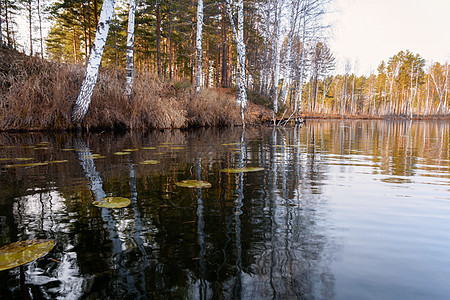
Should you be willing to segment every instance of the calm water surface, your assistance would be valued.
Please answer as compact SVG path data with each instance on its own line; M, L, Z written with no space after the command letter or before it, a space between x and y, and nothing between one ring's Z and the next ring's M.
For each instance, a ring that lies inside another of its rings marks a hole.
M154 132L147 134L66 134L48 135L39 133L19 134L0 134L0 246L22 240L42 238L55 240L55 248L44 257L23 266L0 272L0 299L34 298L67 299L450 299L450 123L441 122L328 121L309 123L301 128L249 128L244 132L240 129ZM131 199L131 205L121 209L97 208L91 202L107 196L119 196ZM190 189L177 187L174 183L187 179L205 180L213 185L208 189ZM264 171L236 174L219 172L224 168L236 168L244 166L264 167ZM52 162L42 166L16 166L34 162ZM150 159L160 161L152 166L139 163ZM126 155L113 154L133 149ZM105 158L93 158L91 154L100 154Z

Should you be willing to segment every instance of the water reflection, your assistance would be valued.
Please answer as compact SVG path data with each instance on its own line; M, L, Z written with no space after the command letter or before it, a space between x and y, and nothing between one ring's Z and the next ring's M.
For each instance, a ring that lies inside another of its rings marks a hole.
M427 186L428 190L441 191L437 196L448 200L444 193L450 184L449 124L442 122L333 121L329 122L311 122L304 128L250 128L242 129L155 132L145 135L134 134L116 135L109 134L74 136L65 134L49 136L38 134L0 134L0 245L20 240L35 238L47 238L56 240L56 247L49 255L23 267L22 282L20 268L0 272L0 279L7 284L0 286L0 294L6 298L21 298L24 290L35 298L120 298L155 299L178 298L205 299L328 299L341 297L343 288L337 286L339 270L334 267L351 249L344 238L349 221L342 223L340 201L346 204L346 196L338 193L351 188L368 193L373 185L389 191L394 186L396 195L408 196L413 185ZM91 202L107 196L130 197L130 206L120 210L93 207ZM37 162L65 159L69 163L23 168L6 168L17 157L32 157ZM210 189L185 189L176 187L174 183L187 179L205 180L213 184ZM262 166L265 171L250 173L229 174L219 172L224 168L236 168L245 166ZM125 156L112 155L125 149L140 149ZM138 163L150 159L161 161L155 165L142 165ZM32 148L47 141L47 150ZM93 152L105 155L104 159L92 159Z

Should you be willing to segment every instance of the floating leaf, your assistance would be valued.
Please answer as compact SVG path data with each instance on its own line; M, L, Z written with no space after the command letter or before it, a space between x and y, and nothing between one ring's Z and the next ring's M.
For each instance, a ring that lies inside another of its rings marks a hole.
M41 166L48 165L48 162L42 162L38 163L34 163L22 164L6 165L7 168L15 168L26 167Z
M95 159L106 158L106 156L103 156L99 154L93 154L91 155L85 155L84 158L89 159Z
M69 148L64 148L66 149L62 149L62 151L77 151L77 149Z
M33 149L38 150L47 150L51 148L46 147L37 147Z
M160 162L156 160L146 160L141 162L140 163L140 164L147 165L148 165L151 164L149 165L157 164Z
M0 271L16 267L32 261L43 256L53 249L54 245L54 240L26 240L13 243L0 248Z
M154 150L158 148L154 147L142 147L142 149L147 150Z
M13 160L11 158L0 158L0 161L6 161Z
M265 169L261 167L246 167L244 168L235 168L237 169L230 168L226 168L221 170L220 172L229 173L235 173L252 172L261 171Z
M19 157L21 158L15 158L15 160L22 161L27 161L35 159L33 158L25 158Z
M163 155L167 153L164 152L160 152L156 153L153 154L157 155Z
M227 144L222 144L222 146L233 146L240 145L240 143L225 143Z
M130 152L139 151L139 149L123 149L124 152Z
M169 149L176 150L181 150L185 148L183 147L172 147Z
M109 208L122 208L127 206L131 203L130 199L121 197L108 197L104 198L101 198L101 200L93 202L93 205L98 207Z
M184 181L177 182L176 185L180 187L193 188L210 188L212 185L208 182L204 181L192 180L182 180Z
M69 161L67 160L55 160L51 161L47 161L46 163L64 163Z
M116 152L112 154L116 155L128 155L132 153L130 152Z

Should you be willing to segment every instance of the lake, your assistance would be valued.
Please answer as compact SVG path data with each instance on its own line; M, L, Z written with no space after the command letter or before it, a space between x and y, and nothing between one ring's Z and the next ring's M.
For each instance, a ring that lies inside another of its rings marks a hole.
M0 299L224 299L450 299L450 123L446 121L340 121L311 121L302 127L213 129L155 131L144 134L86 133L82 134L0 133L0 246L28 239L52 239L56 245L47 255L25 265L0 272ZM97 207L94 202L106 197L125 197L131 201L127 207L114 209ZM209 182L210 188L182 188L176 184L189 179ZM243 172L224 169L257 167Z

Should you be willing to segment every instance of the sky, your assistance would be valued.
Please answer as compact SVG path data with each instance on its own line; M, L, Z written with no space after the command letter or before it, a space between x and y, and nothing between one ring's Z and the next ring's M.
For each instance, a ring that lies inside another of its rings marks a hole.
M330 47L338 60L337 73L343 73L343 62L347 59L351 62L353 67L351 72L368 75L371 71L375 73L378 66L382 60L386 61L394 55L403 50L409 50L415 54L417 53L426 60L428 65L434 62L450 62L450 0L332 0L331 13L326 17L326 21L331 23L332 36L329 41Z

